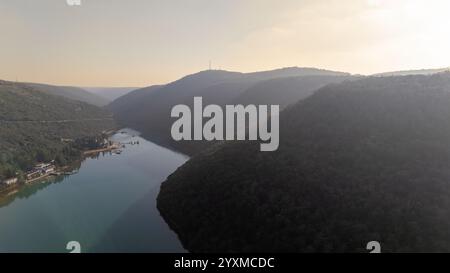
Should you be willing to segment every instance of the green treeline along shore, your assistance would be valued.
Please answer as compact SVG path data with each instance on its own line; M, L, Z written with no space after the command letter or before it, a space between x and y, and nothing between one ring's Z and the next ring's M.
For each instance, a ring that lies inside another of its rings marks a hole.
M74 161L81 159L84 150L94 149L103 144L108 132L115 128L115 124L110 113L102 108L83 102L56 95L49 94L27 84L14 82L0 81L0 182L4 182L0 186L5 187L5 181L14 181L17 177L17 183L23 183L26 178L26 172L32 169L38 163L52 162L56 167L62 167Z

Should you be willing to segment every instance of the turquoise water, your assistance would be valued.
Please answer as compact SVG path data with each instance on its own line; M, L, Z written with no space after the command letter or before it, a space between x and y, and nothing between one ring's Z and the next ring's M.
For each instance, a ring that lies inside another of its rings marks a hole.
M79 241L82 252L185 252L175 233L170 230L156 209L156 199L161 182L187 160L187 157L156 145L138 136L136 132L125 129L126 133L118 133L113 136L113 140L122 142L139 141L139 145L126 145L121 155L108 153L102 154L95 158L89 158L82 162L78 173L47 182L34 184L23 189L7 203L0 206L0 252L68 252L65 245L70 241Z

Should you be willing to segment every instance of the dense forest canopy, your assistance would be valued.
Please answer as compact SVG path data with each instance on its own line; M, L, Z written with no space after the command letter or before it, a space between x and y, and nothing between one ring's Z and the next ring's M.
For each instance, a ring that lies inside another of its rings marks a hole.
M277 152L260 153L258 143L250 142L224 143L203 151L181 167L162 184L158 200L158 208L165 219L178 234L185 247L194 252L366 252L365 245L370 241L380 241L384 252L450 252L450 72L428 76L376 77L328 85L310 97L285 110L280 117L280 148Z

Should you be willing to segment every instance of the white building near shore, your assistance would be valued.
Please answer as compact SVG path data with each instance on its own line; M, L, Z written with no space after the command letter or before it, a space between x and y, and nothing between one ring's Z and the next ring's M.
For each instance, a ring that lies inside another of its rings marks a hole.
M11 179L7 179L1 182L3 184L9 186L13 185L18 183L18 178L9 178Z

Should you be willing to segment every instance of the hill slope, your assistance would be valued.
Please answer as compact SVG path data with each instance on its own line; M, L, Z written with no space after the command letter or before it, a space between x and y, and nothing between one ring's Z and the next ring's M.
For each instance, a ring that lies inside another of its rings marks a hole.
M60 96L49 95L25 84L0 81L0 152L0 178L10 176L19 170L25 171L38 161L46 161L57 159L59 164L65 164L67 160L77 157L77 151L70 148L68 144L61 141L61 138L75 139L87 136L94 136L99 134L104 130L110 129L115 126L110 113L100 108L83 102L71 100Z
M265 103L294 102L311 94L313 90L330 82L344 81L350 74L310 68L285 68L271 71L248 73L243 73L223 71L205 71L190 75L164 86L146 88L132 92L118 99L109 105L117 120L123 125L133 128L142 132L143 136L159 144L170 147L187 154L195 154L212 143L201 142L176 142L172 140L170 132L171 125L175 121L170 116L170 112L173 106L180 104L193 105L193 96L202 96L205 104L217 104L222 105L239 102L241 94L247 94L241 99L247 103L255 103L264 100ZM286 79L291 84L273 84L278 90L267 88L259 92L255 89L245 92L257 83L277 78ZM308 80L308 87L302 88L302 80L293 80L288 78L294 77L317 76L317 78Z
M371 78L327 86L282 113L280 123L280 146L277 152L260 153L258 143L240 142L216 146L194 157L167 179L162 185L158 200L158 207L163 217L176 232L187 249L196 252L363 252L368 241L381 241L383 252L450 252L450 132L450 74L438 74L431 76L418 76Z
M329 84L342 82L346 80L355 79L355 77L343 75L315 75L311 76L302 76L277 78L259 82L255 84L232 100L232 104L241 104L245 105L252 104L260 105L273 104L279 104L281 110L287 107L287 106L312 95L317 89Z
M72 100L76 100L88 103L97 106L104 106L106 105L111 101L95 94L93 94L81 88L76 87L64 86L57 86L44 84L34 83L27 83L25 84L39 91L47 94L61 96Z

